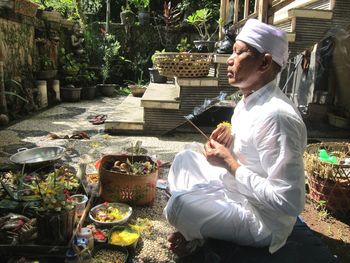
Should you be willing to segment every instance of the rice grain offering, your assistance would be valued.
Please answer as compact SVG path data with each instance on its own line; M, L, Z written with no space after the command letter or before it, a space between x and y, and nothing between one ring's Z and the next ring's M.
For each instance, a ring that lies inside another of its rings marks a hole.
M114 246L106 244L103 245L99 246L98 246L93 250L92 255L92 261L90 262L97 263L123 263L127 262L128 256L128 251L125 249L121 247Z

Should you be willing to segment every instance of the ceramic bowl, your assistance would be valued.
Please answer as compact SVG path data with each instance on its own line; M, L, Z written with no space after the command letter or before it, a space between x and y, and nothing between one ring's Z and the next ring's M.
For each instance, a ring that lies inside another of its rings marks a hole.
M89 213L89 218L96 224L100 226L110 227L115 225L122 224L123 224L128 221L132 213L132 207L126 204L122 203L110 203L106 202L101 204L100 204L92 208ZM117 208L119 212L123 215L121 218L117 219L107 219L103 220L98 218L100 216L99 215L103 217L104 214L107 214L108 209L115 209L113 208Z

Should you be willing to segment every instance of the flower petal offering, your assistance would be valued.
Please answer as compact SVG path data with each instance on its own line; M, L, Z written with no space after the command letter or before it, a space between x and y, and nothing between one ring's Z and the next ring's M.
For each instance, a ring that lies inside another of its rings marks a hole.
M140 237L140 233L136 230L130 227L126 227L118 226L111 229L110 234L108 239L108 243L113 245L124 246L134 246L136 247L137 242Z
M132 209L129 205L121 203L110 203L106 202L104 203L96 206L90 210L89 216L92 221L100 225L104 225L106 226L125 223L128 220L132 213Z

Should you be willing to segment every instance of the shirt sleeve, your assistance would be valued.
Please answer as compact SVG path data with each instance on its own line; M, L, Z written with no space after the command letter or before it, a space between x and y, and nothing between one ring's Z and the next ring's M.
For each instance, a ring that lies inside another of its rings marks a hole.
M277 113L257 123L255 132L254 143L261 163L262 171L254 171L243 165L238 168L235 175L235 180L238 191L245 195L252 203L260 207L262 206L268 210L292 216L296 216L301 212L304 207L305 197L305 183L303 159L303 154L306 143L306 133L304 124L301 120L293 116L287 116Z

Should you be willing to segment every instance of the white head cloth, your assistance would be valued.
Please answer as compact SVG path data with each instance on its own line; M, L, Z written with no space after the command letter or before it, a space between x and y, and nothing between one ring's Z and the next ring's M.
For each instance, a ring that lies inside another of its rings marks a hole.
M283 68L284 68L287 62L288 58L288 42L286 33L278 28L271 25L266 24L256 19L248 19L241 31L237 36L236 39L244 42L257 49L261 53L267 52L271 54L273 60Z

